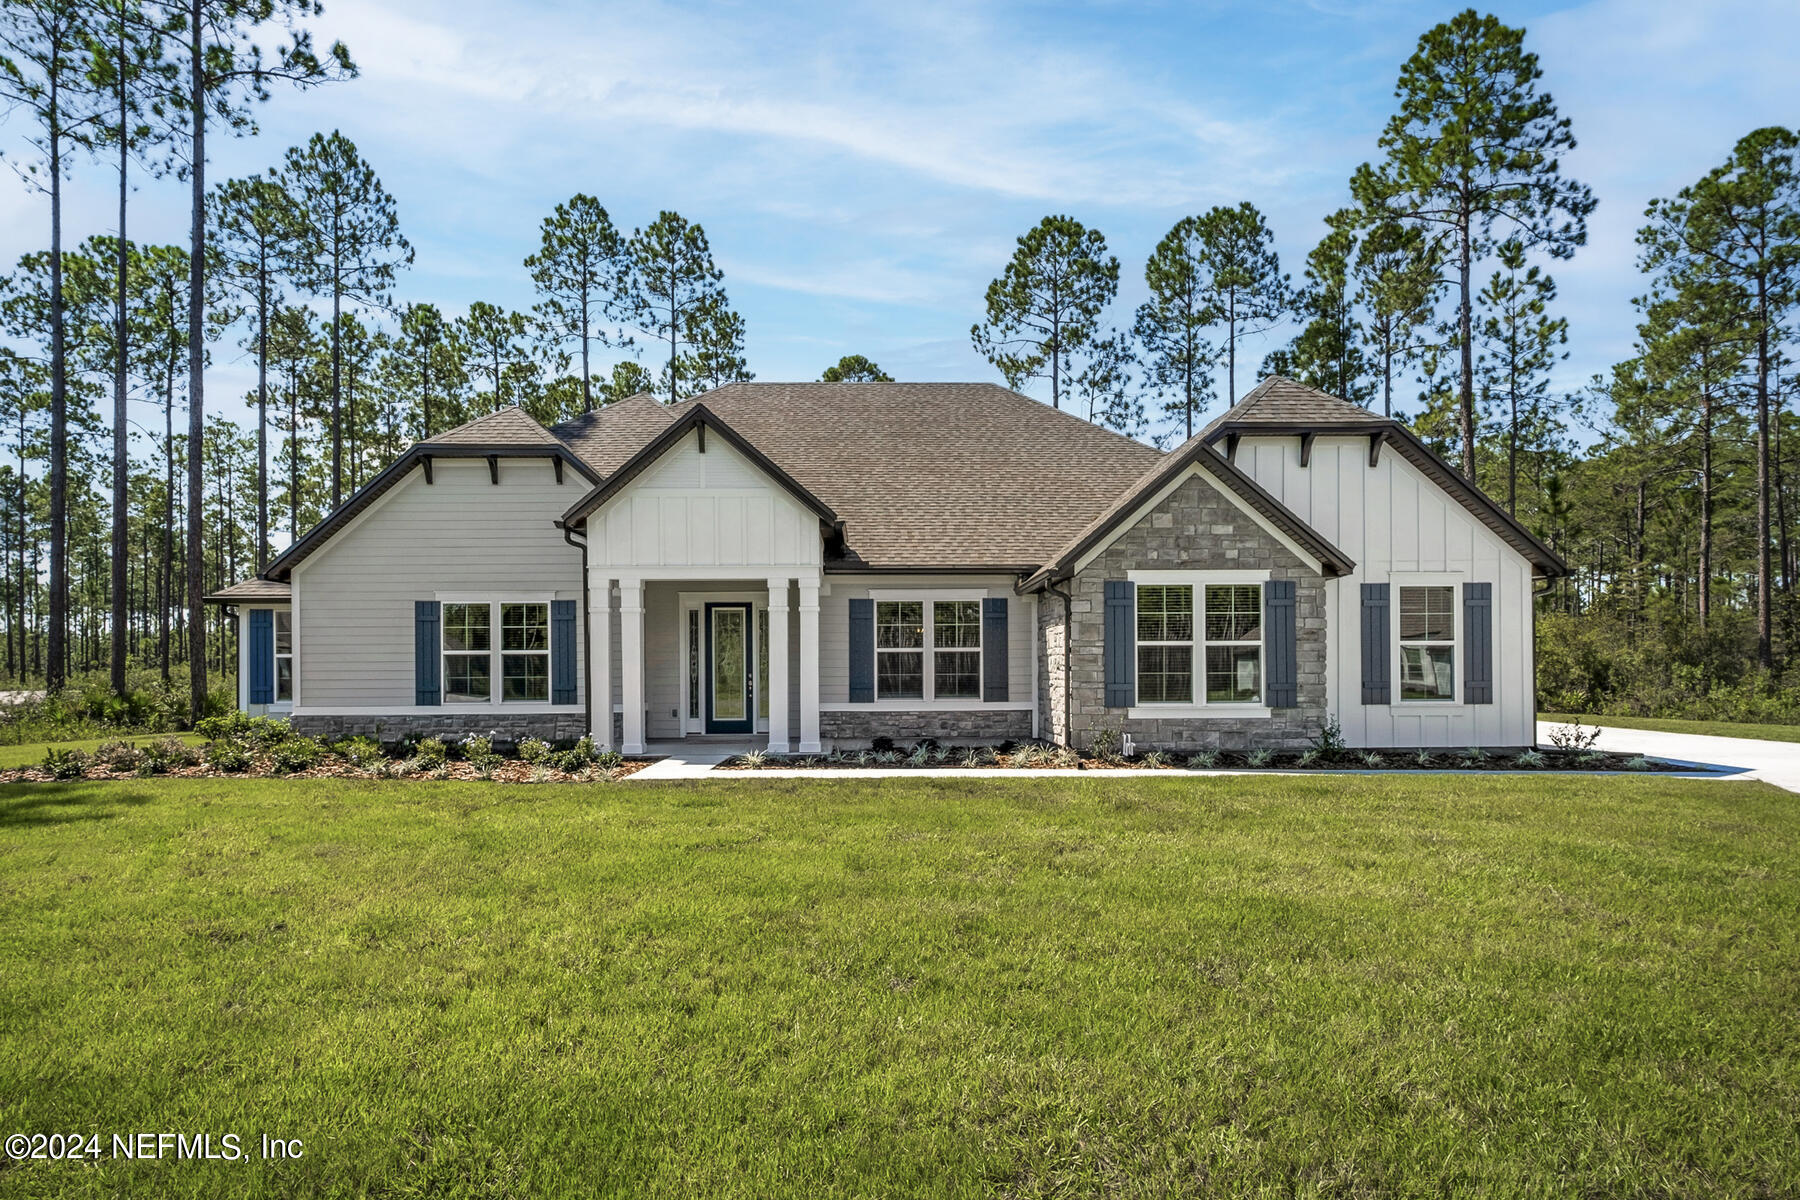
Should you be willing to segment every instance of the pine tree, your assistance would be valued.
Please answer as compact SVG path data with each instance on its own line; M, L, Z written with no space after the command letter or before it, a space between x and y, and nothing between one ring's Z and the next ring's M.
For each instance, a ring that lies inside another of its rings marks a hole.
M723 304L720 271L714 264L703 227L665 209L649 227L635 230L627 246L630 267L622 299L627 319L651 338L668 343L668 359L663 378L670 404L685 396L683 346L694 344L701 332L697 327L707 314Z
M1566 356L1567 320L1550 315L1549 306L1557 294L1553 279L1538 266L1526 267L1524 246L1514 239L1500 245L1497 255L1500 266L1479 297L1485 316L1476 334L1480 351L1479 366L1488 385L1506 404L1506 505L1509 513L1518 514L1518 461L1521 432L1521 406L1525 409L1526 429L1536 429L1549 396L1549 371Z
M624 243L603 206L592 196L577 194L542 222L540 251L524 260L542 300L538 306L539 320L557 342L576 341L579 346L581 411L593 411L590 347L615 344L595 323L602 318L617 320L623 316L623 302L629 279L629 264Z
M1206 334L1221 316L1213 303L1201 235L1201 218L1185 217L1162 238L1146 262L1145 279L1151 298L1138 308L1133 332L1144 351L1147 381L1158 390L1174 395L1165 404L1165 412L1183 419L1186 439L1193 436L1196 416L1205 411L1214 394L1211 372L1218 357Z
M1527 247L1566 259L1586 240L1586 219L1595 204L1589 189L1561 174L1559 156L1576 145L1567 119L1560 117L1551 95L1537 90L1541 73L1536 56L1523 48L1524 32L1470 9L1428 31L1401 71L1395 94L1401 103L1379 140L1386 157L1379 167L1363 164L1351 182L1357 202L1375 216L1446 234L1459 295L1455 342L1460 355L1458 398L1463 473L1475 479L1474 267L1489 251L1497 227Z
M991 282L986 293L986 323L970 327L973 347L1000 370L1011 388L1019 388L1032 378L1048 378L1053 407L1060 408L1064 386L1072 379L1071 360L1094 336L1101 314L1118 292L1119 260L1108 253L1104 236L1068 216L1050 215L1018 239L1016 251L1000 276Z
M1236 403L1235 373L1237 346L1244 336L1264 331L1282 319L1291 308L1292 298L1287 277L1282 275L1271 232L1262 214L1247 200L1234 208L1218 206L1196 219L1194 234L1198 248L1200 297L1217 321L1225 324L1223 344L1227 367L1227 408Z
M892 378L883 372L877 364L863 355L854 354L844 356L835 364L826 368L820 377L822 382L893 382Z

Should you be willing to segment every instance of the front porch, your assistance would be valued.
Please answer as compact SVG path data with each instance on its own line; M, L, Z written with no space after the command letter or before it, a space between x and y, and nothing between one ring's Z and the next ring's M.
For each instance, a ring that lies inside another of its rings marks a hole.
M723 577L691 567L627 574L591 565L588 589L590 695L612 701L595 705L591 732L597 744L631 755L678 752L687 757L717 755L719 760L752 747L779 753L821 753L819 686L819 576L816 568L751 578Z

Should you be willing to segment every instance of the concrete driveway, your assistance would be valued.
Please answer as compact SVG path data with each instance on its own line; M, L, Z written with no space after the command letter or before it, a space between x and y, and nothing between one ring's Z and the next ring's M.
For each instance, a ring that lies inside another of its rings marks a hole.
M1602 726L1597 748L1607 750L1701 764L1734 772L1727 778L1763 780L1790 791L1800 792L1800 743L1674 733ZM1550 733L1559 723L1538 722L1538 739L1541 745L1550 745Z

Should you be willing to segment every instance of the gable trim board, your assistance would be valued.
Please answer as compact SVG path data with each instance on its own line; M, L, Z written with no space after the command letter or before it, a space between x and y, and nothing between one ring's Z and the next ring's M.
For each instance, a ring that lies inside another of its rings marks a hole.
M696 402L684 415L666 428L603 482L598 484L564 513L559 524L568 527L584 525L589 516L604 505L669 451L680 444L689 432L698 431L701 453L705 452L704 444L705 430L709 427L760 470L816 515L824 526L835 528L841 525L836 513L804 487L759 449L711 412L704 404Z
M1371 468L1377 465L1375 456L1382 441L1392 445L1402 456L1520 554L1533 563L1541 577L1556 578L1569 573L1565 561L1471 482L1448 464L1404 426L1394 420L1376 419L1370 421L1273 423L1220 421L1199 435L1210 445L1221 439L1296 437L1304 439L1319 435L1368 436L1371 440Z
M1036 590L1051 581L1067 578L1082 571L1191 478L1200 478L1314 571L1323 575L1349 575L1357 565L1235 466L1226 462L1206 445L1195 443L1179 457L1174 456L1080 537L1055 560L1020 583L1019 591Z
M598 483L598 478L590 468L565 447L557 443L540 446L450 445L415 443L387 468L268 564L260 578L275 581L291 578L292 570L330 539L373 508L417 467L429 470L429 461L436 458L457 459L560 459L591 483Z

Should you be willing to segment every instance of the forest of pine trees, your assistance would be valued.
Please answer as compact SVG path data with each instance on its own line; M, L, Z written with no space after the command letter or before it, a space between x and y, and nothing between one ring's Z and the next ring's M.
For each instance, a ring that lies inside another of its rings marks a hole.
M475 300L460 313L395 296L414 259L396 200L343 132L317 133L244 178L209 179L205 139L247 132L254 107L357 75L348 49L314 44L312 0L0 0L0 99L47 246L0 270L0 665L14 686L55 690L96 675L122 697L131 672L151 672L198 713L236 662L232 628L201 597L256 570L420 438L513 403L546 424L643 390L673 401L749 375L743 318L732 309L703 227L669 210L627 232L595 197L577 193L541 221L539 248L520 264L538 299L528 311ZM1800 135L1781 127L1747 131L1701 179L1648 205L1640 232L1636 351L1604 375L1569 388L1562 367L1577 330L1559 313L1555 266L1581 251L1596 198L1559 165L1576 136L1545 88L1522 31L1470 10L1426 32L1398 74L1393 115L1294 278L1283 271L1267 219L1251 200L1181 217L1146 257L1144 303L1114 319L1122 267L1100 232L1065 214L1045 217L990 286L971 341L1011 384L1129 435L1183 441L1267 373L1281 372L1402 420L1563 556L1573 569L1541 598L1539 691L1548 708L1800 720L1794 661L1800 630L1800 429L1788 409L1800 234ZM131 240L131 198L150 188L182 189L192 220L178 244ZM100 230L65 227L65 191L117 196L117 221ZM224 357L255 366L248 394L208 398L209 367ZM826 369L825 379L887 379L876 364L855 354ZM1250 348L1277 339L1258 367Z

